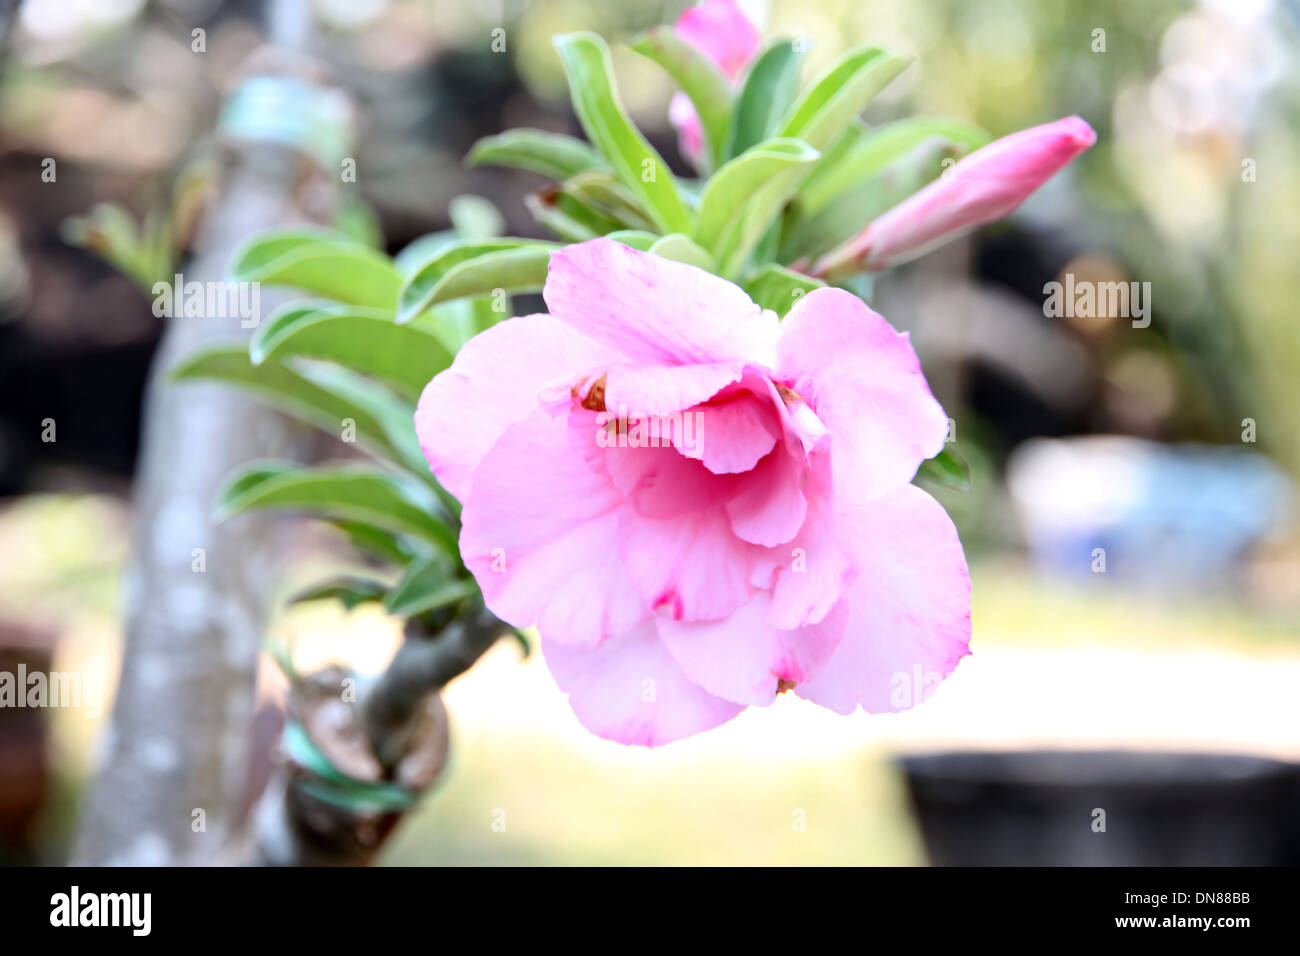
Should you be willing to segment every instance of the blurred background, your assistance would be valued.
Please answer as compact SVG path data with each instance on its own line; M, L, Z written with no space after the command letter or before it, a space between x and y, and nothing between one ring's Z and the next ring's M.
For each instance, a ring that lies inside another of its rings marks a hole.
M1099 132L1098 144L1006 221L877 280L872 304L912 337L974 477L972 492L937 492L957 523L973 567L975 651L921 709L897 715L839 717L789 695L707 734L652 752L597 740L578 725L539 658L503 642L444 695L453 720L453 762L438 791L406 820L381 857L388 864L1171 862L1196 832L1203 860L1294 863L1300 727L1300 535L1294 522L1300 459L1300 85L1295 68L1300 5L1278 0L758 0L741 3L767 35L810 38L812 72L850 46L869 41L912 53L917 61L870 108L868 121L937 113L977 122L997 136L1076 112ZM223 155L248 129L242 81L300 58L352 137L314 143L321 163L356 162L330 214L336 225L394 252L448 224L450 199L467 193L491 198L514 235L544 235L523 204L541 177L462 165L474 140L516 125L577 133L552 34L589 28L616 42L679 14L685 3L581 0L25 0L0 6L0 666L98 674L103 706L0 711L0 853L6 861L63 862L111 707L122 650L122 590L145 379L163 328L146 289L201 251L197 223L217 195ZM376 611L313 603L278 614L266 637L305 670L335 661L376 673L400 642L397 625ZM656 65L614 45L619 88L630 113L677 172L687 174L666 117L672 87ZM1045 315L1045 283L1074 279L1150 283L1149 321ZM349 558L302 526L275 571L282 594ZM125 228L144 234L127 274L105 261L106 236ZM258 692L268 702L284 692L268 657ZM294 54L267 46L290 33Z

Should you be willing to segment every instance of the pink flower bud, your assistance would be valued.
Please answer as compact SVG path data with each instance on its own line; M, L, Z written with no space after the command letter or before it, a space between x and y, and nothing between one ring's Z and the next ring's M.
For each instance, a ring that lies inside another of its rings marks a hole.
M1008 135L968 155L930 184L872 221L863 231L816 261L811 273L819 276L879 270L919 256L936 246L980 226L1008 216L1041 185L1096 141L1096 133L1083 119L1075 115Z

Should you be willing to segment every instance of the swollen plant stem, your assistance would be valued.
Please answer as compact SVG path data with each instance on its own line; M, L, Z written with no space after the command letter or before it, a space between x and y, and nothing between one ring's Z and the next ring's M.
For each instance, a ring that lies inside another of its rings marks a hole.
M360 720L382 765L390 770L404 755L426 696L444 685L474 664L505 631L506 626L487 610L480 607L464 617L455 619L435 636L409 626L405 640L387 669L363 694L360 705Z
M428 786L441 771L446 751L446 716L439 700L430 700L446 683L473 665L507 629L505 625L481 607L450 622L434 636L413 625L387 670L366 689L353 714L362 738L388 776L407 759L432 760L433 773L416 786ZM316 807L301 791L303 777L286 761L278 766L255 809L251 839L241 861L251 865L291 866L316 865L347 866L368 864L405 811L395 810L382 814ZM296 685L291 710L302 710L310 687ZM437 732L429 734L430 704Z

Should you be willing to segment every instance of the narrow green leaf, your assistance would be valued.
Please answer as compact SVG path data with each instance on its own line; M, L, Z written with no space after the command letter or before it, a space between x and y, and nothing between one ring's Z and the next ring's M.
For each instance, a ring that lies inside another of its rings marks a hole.
M849 51L833 64L800 96L780 133L784 137L800 138L818 150L827 148L858 116L873 98L881 91L910 63L910 59L875 47L868 47Z
M413 534L426 540L459 561L459 553L455 535L434 513L437 507L419 486L373 466L354 464L305 468L289 463L257 463L234 475L218 497L217 519L225 520L251 510L278 509L306 512L316 516L361 521L393 532Z
M520 647L522 658L526 659L530 657L532 652L531 642L527 636L521 629L512 627L510 630L511 635Z
M411 474L440 491L420 448L414 429L414 404L396 395L388 388L348 369L327 361L301 360L293 363L294 369L308 381L367 416L380 430L387 455L380 456L402 466Z
M388 612L397 616L410 617L452 605L478 593L478 587L472 579L449 577L448 563L435 556L409 565L402 578L391 590L385 600L385 607Z
M803 295L815 289L827 287L825 283L812 277L801 274L772 262L758 272L743 288L759 306L775 311L778 316L784 316Z
M383 582L355 575L338 575L296 593L287 600L289 604L305 603L326 600L337 600L349 611L365 603L382 603L389 589L388 585Z
M446 229L420 236L401 249L393 259L404 281L419 267L452 244L463 240L453 229ZM486 237L490 239L498 237Z
M391 310L396 304L401 277L394 263L385 255L350 239L320 230L289 229L268 231L253 238L238 249L232 258L229 273L232 281L295 287L338 302Z
M652 230L653 225L644 209L634 195L610 173L601 171L584 173L571 178L562 187L564 192L598 212L617 221L621 228Z
M344 534L355 548L379 559L404 567L424 553L422 548L412 546L411 539L397 536L386 530L365 523L343 519L332 519L328 521Z
M946 447L938 455L923 462L917 472L917 479L924 479L939 486L966 492L972 490L969 468L965 460L956 452Z
M332 361L377 377L409 399L415 400L431 378L450 364L453 356L438 337L422 325L396 325L391 311L316 303L310 307L296 304L277 310L256 331L250 344L250 357L256 366L270 359L298 356Z
M384 239L380 220L373 207L353 193L347 193L341 200L335 211L330 227L341 235L368 248L379 250L384 249Z
M580 242L600 236L624 227L624 223L600 213L584 202L566 193L562 189L551 188L528 194L525 198L525 205L536 221L561 239L570 242Z
M425 308L465 298L491 295L500 290L508 292L535 292L543 289L551 253L558 247L556 243L529 241L513 247L487 252L454 265L428 287L418 301ZM430 276L422 269L417 275L423 280ZM399 322L404 320L399 312ZM409 315L418 314L414 309Z
M795 41L785 40L770 46L751 66L733 111L723 154L723 160L730 160L762 141L776 136L796 96L804 56L802 47Z
M716 271L716 263L712 255L683 234L677 233L660 238L650 247L649 251L665 258L699 267L708 271Z
M482 239L450 242L410 273L402 284L398 298L397 323L406 324L439 302L470 295L489 294L497 288L513 291L535 291L528 280L536 279L536 262L541 259L541 281L535 284L538 289L545 278L545 267L551 251L558 247L557 243L515 238ZM449 279L453 289L460 290L478 284L479 288L454 295L440 294ZM470 266L475 267L462 272L458 271Z
M728 79L712 60L702 52L682 39L671 26L658 26L644 33L629 43L631 49L653 60L665 69L690 100L699 117L705 140L709 169L715 168L722 160L722 152L727 136L732 103L732 92Z
M583 32L557 36L554 41L567 74L574 108L589 139L609 161L620 178L640 200L660 232L690 232L690 216L678 191L675 179L663 160L629 119L618 97L608 47L598 35Z
M638 230L621 230L607 234L607 238L618 241L632 248L642 251L647 251L658 241L659 237L652 233Z
M585 171L607 168L607 164L590 145L573 137L534 129L521 128L480 139L471 149L465 161L470 165L499 165L529 170L555 180L563 180Z
M341 394L348 374L346 369L333 369L332 381L324 381L325 375L319 368L292 368L279 360L269 359L255 366L250 359L247 348L238 345L215 347L198 352L179 363L170 374L175 381L212 380L239 387L251 392L297 418L339 439L348 419L354 422L359 443L375 454L414 465L410 450L414 441L413 424L409 444L395 434L396 421L386 420L402 413L402 406L396 406L390 414L381 412L376 401L358 402L363 385Z
M819 153L805 143L790 139L772 139L756 145L729 162L710 180L702 199L695 239L698 244L713 254L724 277L735 274L793 193L806 167L819 157Z
M799 201L806 215L815 214L853 186L867 180L906 155L923 142L934 137L939 137L953 144L961 156L985 145L991 140L990 134L975 125L952 119L932 117L915 117L886 124L866 132L837 157L828 156L801 187Z
M95 253L140 284L147 286L151 278L142 273L143 257L136 225L130 214L118 204L105 202L95 205L85 217L71 217L63 223L64 238L72 244L83 247Z

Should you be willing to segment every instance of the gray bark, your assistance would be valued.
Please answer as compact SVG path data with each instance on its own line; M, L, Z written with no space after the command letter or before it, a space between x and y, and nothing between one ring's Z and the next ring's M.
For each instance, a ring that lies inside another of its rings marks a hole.
M101 747L99 768L84 803L73 863L88 865L190 865L217 862L229 838L240 829L247 781L256 674L273 553L265 544L276 523L256 515L217 525L211 517L216 494L232 470L258 457L286 457L301 436L301 429L262 404L220 385L169 383L168 370L191 352L219 342L247 341L252 333L236 316L171 319L154 362L145 401L143 445L136 478L133 518L134 555L127 582L125 653L110 730ZM198 254L185 279L222 282L231 253L248 236L267 228L305 219L297 205L309 187L311 171L300 156L280 146L246 143L232 149L222 188L201 230ZM272 0L268 19L269 37L285 52L304 52L312 16L307 0ZM195 571L195 548L202 548L205 571ZM275 305L262 295L263 312Z
M101 764L86 801L73 862L89 865L180 865L212 862L233 828L248 764L247 744L264 613L263 587L272 579L265 542L274 522L251 516L217 526L211 517L217 492L232 470L258 457L285 456L298 440L298 429L265 406L222 385L169 383L168 370L190 352L219 342L246 341L251 333L237 317L171 318L152 371L146 399L143 444L135 488L133 564L128 573L125 652L112 724L101 752ZM294 209L296 158L281 148L258 145L239 151L204 228L202 251L185 273L185 280L222 281L233 247L256 231L300 218ZM195 571L196 549L201 549L205 571ZM201 809L204 829L196 830Z

